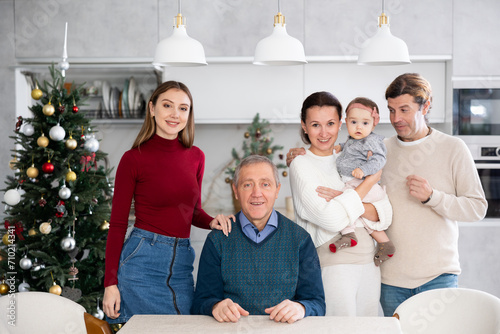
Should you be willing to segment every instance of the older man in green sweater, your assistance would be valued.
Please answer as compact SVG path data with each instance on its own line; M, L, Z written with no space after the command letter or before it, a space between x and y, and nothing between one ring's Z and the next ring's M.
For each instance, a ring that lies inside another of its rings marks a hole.
M271 321L292 323L306 316L321 316L325 314L324 293L318 256L308 232L273 209L280 187L277 168L267 157L253 155L244 159L236 169L233 187L237 198L241 203L242 211L236 215L236 222L233 222L232 232L227 236L214 230L208 236L201 255L195 294L192 307L192 314L213 315L218 322L237 322L240 316L269 314Z

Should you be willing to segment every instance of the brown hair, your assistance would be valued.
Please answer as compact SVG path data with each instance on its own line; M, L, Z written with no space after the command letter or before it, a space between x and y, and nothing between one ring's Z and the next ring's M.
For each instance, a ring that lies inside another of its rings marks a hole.
M193 101L191 93L186 85L177 81L167 81L157 87L155 91L152 94L147 105L146 115L142 127L133 144L132 148L140 147L140 145L149 140L156 132L156 124L154 118L150 113L150 101L154 105L156 105L159 96L170 89L176 89L181 90L186 93L190 101L190 108L187 123L185 128L179 132L179 141L187 148L193 147L194 135L195 126L194 128Z
M418 73L406 73L399 76L390 84L386 90L385 97L386 99L391 98L396 98L401 95L408 94L413 97L415 103L419 104L420 108L430 100L429 111L431 110L432 104L432 89L430 83ZM428 112L425 116L426 121L428 120L427 118Z
M337 112L339 116L339 120L343 119L342 118L342 106L339 100L332 94L328 92L323 91L319 92L316 92L310 95L304 100L301 111L301 120L304 124L306 123L307 111L310 108L316 106L322 107L323 106L330 106L335 107ZM305 144L311 144L309 137L301 127L300 134L302 139Z

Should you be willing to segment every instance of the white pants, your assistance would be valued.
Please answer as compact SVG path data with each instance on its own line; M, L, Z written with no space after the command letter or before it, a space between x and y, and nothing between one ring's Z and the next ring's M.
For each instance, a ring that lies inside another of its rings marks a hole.
M329 266L322 268L322 276L325 294L326 308L326 316L379 316L379 306L381 283L380 269L373 262L366 264L341 264Z

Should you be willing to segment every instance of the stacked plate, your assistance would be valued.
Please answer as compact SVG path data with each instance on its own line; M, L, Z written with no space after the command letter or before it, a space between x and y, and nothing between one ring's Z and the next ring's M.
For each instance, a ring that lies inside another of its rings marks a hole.
M140 118L144 115L145 103L144 98L142 94L139 90L135 79L132 77L125 80L124 86L122 91L117 87L113 87L106 81L103 82L102 87L104 109L104 113L103 117L110 118Z

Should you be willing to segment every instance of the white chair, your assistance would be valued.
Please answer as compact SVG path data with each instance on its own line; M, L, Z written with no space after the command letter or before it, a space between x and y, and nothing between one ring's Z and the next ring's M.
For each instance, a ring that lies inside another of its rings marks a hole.
M66 333L70 334L98 333L107 334L112 333L108 323L106 321L100 320L85 312L85 308L78 304L64 297L49 293L41 292L23 292L21 293L8 294L0 297L0 333L17 334L25 334L29 333L44 334L58 334Z
M447 288L426 291L413 296L405 301L395 310L394 317L399 318L402 331L405 334L421 333L430 334L438 333L441 334L446 334L450 333L457 334L465 333L470 334L500 334L500 299L490 294L478 290L459 288Z

